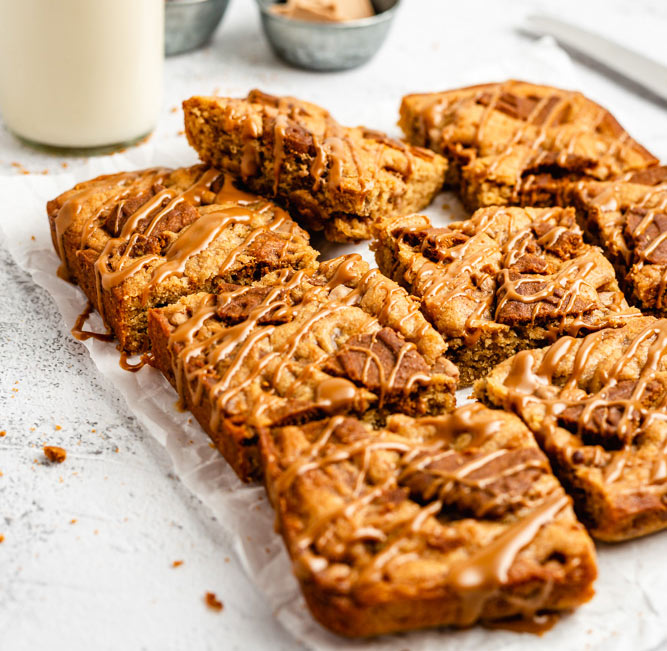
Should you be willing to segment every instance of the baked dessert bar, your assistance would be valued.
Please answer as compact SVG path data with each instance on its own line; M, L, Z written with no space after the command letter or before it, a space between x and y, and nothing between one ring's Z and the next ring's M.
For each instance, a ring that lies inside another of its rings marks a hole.
M324 230L325 236L332 241L343 242L369 239L373 223L388 217L407 214L426 207L443 185L446 166L445 159L427 150L410 146L383 134L361 127L350 128L339 125L327 111L315 105L290 97L276 97L254 90L244 99L213 97L194 97L183 102L187 138L204 162L218 166L240 177L250 189L264 195L274 197L313 230Z
M584 243L573 209L551 208L490 207L478 210L469 220L453 223L443 228L434 228L426 217L415 215L394 220L383 227L372 245L379 268L420 299L423 313L448 342L447 356L458 366L461 373L461 386L465 386L517 351L547 344L563 334L577 335L607 327L618 327L639 312L628 306L617 284L613 267L598 248Z
M488 205L515 205L540 206L553 205L564 181L583 179L607 180L627 172L644 169L658 163L657 159L629 136L609 112L580 93L511 80L503 83L491 83L437 93L407 95L402 101L399 124L412 144L431 148L449 158L448 183L459 189L464 202L471 210Z
M310 611L319 622L336 633L348 636L369 636L435 626L469 626L477 622L512 617L531 618L538 613L572 608L592 598L596 567L594 547L583 526L575 518L570 502L527 428L513 415L474 403L458 408L451 414L417 420L401 415L390 416L384 429L377 430L355 418L340 416L303 425L261 431L261 449L268 493L277 513L277 521Z
M619 541L647 534L667 527L667 344L667 320L644 317L630 321L624 328L603 330L580 339L564 337L548 348L521 352L501 364L475 386L476 395L489 404L514 410L523 418L548 456L556 474L574 499L578 515L596 538L607 541Z
M309 246L309 236L281 208L262 198L238 190L227 175L215 169L199 165L175 170L154 169L104 176L79 184L48 203L47 207L53 242L62 262L61 273L78 283L118 338L119 348L129 354L147 350L146 315L148 308L172 303L185 295L201 291L211 291L224 282L249 283L271 270L285 267L297 269L316 266L317 252Z
M353 413L372 423L383 423L388 413L437 414L454 407L457 370L444 356L446 345L441 336L427 323L415 302L404 290L353 254L321 263L319 270L276 271L249 286L221 286L216 294L198 294L149 313L149 331L155 363L178 390L183 404L188 407L240 477L246 480L259 478L256 427L306 422L332 414Z
M574 185L569 195L591 240L600 245L617 270L621 286L625 289L628 300L643 310L662 316L667 315L667 167L661 166L617 181L605 182L581 182Z

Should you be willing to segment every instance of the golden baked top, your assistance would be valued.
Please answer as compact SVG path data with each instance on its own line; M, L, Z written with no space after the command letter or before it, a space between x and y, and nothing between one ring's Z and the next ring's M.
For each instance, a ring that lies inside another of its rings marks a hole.
M353 418L338 417L301 426L262 432L261 443L268 493L278 513L279 525L311 609L322 623L343 635L369 635L431 625L470 625L477 621L517 615L530 616L543 609L572 607L590 599L595 572L594 549L583 527L576 520L567 497L526 427L513 415L473 403L441 416L416 420L403 416L391 416L385 428L377 431Z
M577 497L580 514L595 536L605 540L619 540L649 533L667 525L667 320L642 317L630 320L623 328L602 330L580 339L564 337L548 348L521 352L501 364L475 386L476 393L488 402L517 412L536 435L542 447L555 464L559 476Z
M457 375L455 367L442 356L447 347L441 336L428 324L407 292L362 261L357 254L322 262L317 270L272 272L251 286L222 286L217 294L196 294L152 313L150 319L160 319L166 329L179 391L211 402L216 423L223 417L241 414L246 423L302 422L317 415L350 411L375 418L392 411L420 414L438 413L452 405Z
M544 329L544 335L552 340L562 333L574 334L624 323L625 319L639 313L628 306L617 284L613 268L598 248L585 244L573 209L496 207L479 209L470 219L435 228L426 217L416 215L391 221L380 231L376 248L392 252L381 266L393 278L392 265L404 283L422 300L422 309L429 319L446 338L460 338L470 345L485 333L529 326Z
M561 177L583 177L606 180L632 170L639 170L657 163L657 159L641 145L632 139L609 112L580 93L519 81L511 80L506 82L485 84L437 93L407 95L402 100L400 124L410 141L446 155L461 168L465 168L464 177L473 186L483 181L495 185L500 199L496 203L516 203L522 201L522 195L530 196L530 185L550 182L557 185Z
M291 97L276 97L253 89L245 99L217 97L193 97L184 102L186 134L203 161L230 171L245 181L254 191L279 198L293 208L314 228L325 229L328 236L340 241L369 238L371 223L392 214L403 214L425 207L442 186L447 162L431 151L412 146L365 127L343 127L322 107Z

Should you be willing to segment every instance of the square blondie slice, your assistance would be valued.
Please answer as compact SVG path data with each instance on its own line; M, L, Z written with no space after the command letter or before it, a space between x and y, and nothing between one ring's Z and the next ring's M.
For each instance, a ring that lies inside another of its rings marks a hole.
M629 301L643 310L659 316L667 316L667 167L662 166L618 180L607 182L581 182L572 186L569 196L590 239L602 248L617 270L620 282Z
M323 230L327 239L338 242L356 241L370 238L373 224L386 218L410 213L426 207L443 186L446 167L445 159L425 149L417 148L363 127L347 128L337 123L327 111L315 105L290 97L276 97L254 90L244 99L213 97L194 97L184 102L186 135L204 162L215 165L240 177L250 190L272 197L284 205L307 226L315 230Z
M389 413L399 412L417 415L437 414L454 407L457 370L444 356L447 344L422 316L416 303L405 291L375 269L370 270L357 254L322 262L318 270L273 272L250 286L222 286L216 294L198 294L149 313L149 331L156 365L178 390L182 402L194 415L242 480L258 479L257 426L264 425L300 423L331 414L353 413L372 423L383 423Z
M198 165L175 170L152 169L100 177L78 185L48 203L47 207L53 242L62 262L60 273L79 284L117 338L119 348L127 354L147 351L146 317L148 308L169 304L188 294L214 290L221 282L250 283L275 268L310 268L316 265L317 252L309 246L309 236L281 208L263 198L240 191L231 183L231 177L213 168Z
M561 334L579 335L606 327L619 327L640 312L628 306L615 278L613 267L598 248L584 243L573 209L495 207L478 210L471 219L435 229L426 217L416 215L397 219L385 225L373 243L379 268L421 300L422 312L448 342L447 356L460 368L462 386L469 385L499 362L520 350L552 343Z
M627 172L644 169L658 163L657 159L626 132L609 112L580 93L512 80L501 83L491 83L436 93L407 95L402 101L399 124L411 143L429 148L449 158L448 183L458 189L464 202L470 210L489 205L554 206L564 182L581 179L606 180Z
M583 526L576 520L569 499L553 474L530 432L516 416L475 403L457 408L452 414L416 419L394 414L380 430L351 417L340 416L308 424L261 431L261 448L268 494L277 514L277 521L306 601L314 617L327 628L344 636L370 636L436 626L464 626L507 618L531 621L542 613L574 608L592 597L596 570L594 547Z
M603 330L580 339L564 337L548 348L521 352L501 364L475 386L475 394L487 404L514 410L526 422L550 460L554 471L574 499L578 515L597 539L613 542L642 536L667 527L667 355L667 320L643 317L631 321L623 328Z

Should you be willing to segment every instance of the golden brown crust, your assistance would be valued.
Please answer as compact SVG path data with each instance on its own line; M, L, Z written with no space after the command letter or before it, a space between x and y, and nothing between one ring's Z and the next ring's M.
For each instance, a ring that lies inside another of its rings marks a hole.
M148 308L173 302L184 295L203 290L211 291L222 282L251 282L268 271L284 267L299 269L315 266L317 254L308 244L308 235L294 223L284 211L266 200L240 191L219 171L200 165L176 170L156 169L100 177L78 185L48 203L47 207L54 246L61 257L61 271L80 286L117 336L121 350L132 353L147 350L146 313Z
M639 312L628 306L617 284L613 268L598 248L585 244L573 210L559 208L543 209L507 207L479 209L470 219L440 228L432 227L428 218L416 215L391 221L380 230L373 244L380 269L420 299L423 313L448 342L448 355L461 370L461 386L468 385L499 362L520 350L550 343L563 334L579 335L606 327L619 327Z
M594 536L604 541L617 541L644 535L667 527L667 364L667 320L644 317L631 320L624 328L603 330L581 339L563 338L548 348L521 352L501 364L475 386L475 394L490 405L515 410L530 428L549 457L556 473L574 498L577 511Z
M256 431L258 426L307 422L334 413L355 413L372 422L383 422L389 413L436 414L453 408L457 374L455 367L444 357L446 346L441 336L427 323L408 294L376 270L370 270L360 257L353 254L322 263L317 271L277 271L249 286L229 285L220 287L218 294L195 294L167 307L149 311L149 332L157 365L178 390L184 405L189 408L239 475L246 480L258 477Z
M276 97L252 90L247 98L194 97L184 102L186 135L202 160L226 170L241 178L255 192L274 197L296 214L311 228L324 231L327 238L337 242L356 241L370 238L373 224L389 217L406 214L424 208L443 185L446 163L442 157L362 127L349 128L341 126L321 107L290 97Z
M579 93L520 81L511 81L479 85L438 93L407 95L402 102L399 123L409 141L447 156L450 162L448 183L460 189L463 200L471 210L488 205L553 206L565 182L585 178L606 180L624 173L653 166L659 161L642 146L631 138L609 112Z
M593 546L527 428L514 416L476 404L460 407L449 415L419 419L393 415L381 431L350 417L337 417L304 425L260 430L260 448L268 493L277 513L277 520L309 608L317 620L336 633L348 636L368 636L434 626L468 626L476 622L571 608L591 599L596 570Z

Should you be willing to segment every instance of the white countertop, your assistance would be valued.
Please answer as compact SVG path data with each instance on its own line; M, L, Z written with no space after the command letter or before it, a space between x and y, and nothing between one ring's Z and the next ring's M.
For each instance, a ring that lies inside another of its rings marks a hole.
M40 649L287 649L300 648L273 618L263 598L244 575L223 526L172 474L167 454L136 421L118 394L97 372L84 348L72 339L51 298L14 265L7 251L0 245L0 431L7 432L0 440L0 551L0 649L10 651ZM383 50L370 65L353 72L319 75L290 69L273 57L260 31L258 16L252 0L234 0L211 44L203 50L166 60L164 112L153 139L177 137L181 127L180 101L195 93L245 94L251 79L270 92L297 94L332 107L341 122L392 129L400 97L382 96L386 74L405 77L405 92L451 87L466 69L489 65L522 47L526 40L513 30L523 14L536 9L558 10L560 16L598 30L667 64L667 3L660 0L568 0L557 3L522 0L482 1L406 0ZM650 149L667 158L667 113L587 67L574 63L582 91L609 107L629 131ZM48 156L22 147L0 123L0 174L39 173L77 170L85 161ZM43 444L61 445L68 450L67 462L58 466L44 463ZM214 591L225 607L219 614L202 603L205 592ZM430 84L411 87L413 76ZM410 646L408 636L399 648Z

